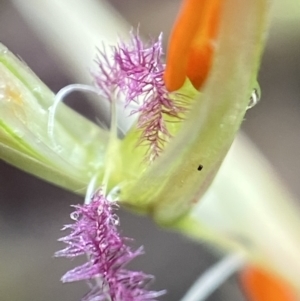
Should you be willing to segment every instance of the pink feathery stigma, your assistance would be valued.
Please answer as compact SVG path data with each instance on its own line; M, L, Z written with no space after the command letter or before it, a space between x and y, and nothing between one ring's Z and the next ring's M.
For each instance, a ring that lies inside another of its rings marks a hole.
M144 253L142 248L133 251L125 243L131 239L121 237L117 230L117 225L120 223L118 217L114 214L114 210L117 206L115 202L110 202L99 192L94 195L90 204L74 206L76 210L71 214L71 218L75 220L74 224L66 225L63 230L69 229L72 233L58 240L67 244L66 248L60 251L56 252L55 257L62 257L73 258L82 255L86 255L88 259L86 263L66 273L62 278L62 282L70 282L82 280L90 281L91 291L81 301L103 301L107 300L116 301L151 301L165 293L164 291L156 292L147 290L147 286L153 277L142 272L130 271L124 267L134 258Z
M162 39L162 33L157 40L145 45L138 36L132 33L130 43L120 42L116 47L112 47L112 54L109 58L105 51L100 51L97 60L99 71L95 76L95 83L109 100L112 94L125 96L125 107L132 103L141 104L138 109L132 111L130 114L139 113L137 126L141 131L141 137L138 144L145 144L149 145L149 149L148 153L150 161L154 160L162 151L165 144L171 137L164 117L169 116L179 120L182 120L182 114L185 110L182 104L185 100L185 96L174 93L170 94L166 89L163 77L165 66L163 62Z

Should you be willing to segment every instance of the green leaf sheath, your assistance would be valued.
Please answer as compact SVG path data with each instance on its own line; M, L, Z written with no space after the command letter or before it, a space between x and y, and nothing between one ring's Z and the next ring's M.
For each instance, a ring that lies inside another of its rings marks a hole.
M204 194L211 183L234 139L244 117L252 90L255 85L262 52L264 46L269 14L268 1L255 0L251 1L227 0L224 4L221 19L220 31L217 40L217 46L212 68L202 93L193 103L181 129L178 134L170 143L162 155L141 176L137 174L135 180L123 188L121 197L124 202L140 211L151 212L156 220L160 223L170 225L190 209L195 202ZM133 160L129 150L127 160ZM198 170L199 165L203 166L202 171Z
M63 104L59 105L56 113L53 139L48 135L48 111L54 100L54 95L33 73L26 65L8 51L5 46L0 45L0 157L9 163L21 168L30 173L62 187L79 193L83 193L92 176L97 172L103 172L104 154L108 137L108 133L104 131Z

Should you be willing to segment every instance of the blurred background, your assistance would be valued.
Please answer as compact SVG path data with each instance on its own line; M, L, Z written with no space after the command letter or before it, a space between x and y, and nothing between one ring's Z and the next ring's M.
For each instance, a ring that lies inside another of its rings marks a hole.
M82 198L52 186L0 161L0 301L62 300L66 301L80 300L88 288L84 283L62 285L59 280L62 275L77 264L64 259L54 259L52 254L64 246L55 241L63 234L59 231L63 224L69 223L70 204L82 203ZM275 2L273 22L268 44L264 56L259 80L262 90L262 101L247 113L243 129L273 165L293 193L300 199L300 162L299 158L300 148L299 130L300 126L300 42L299 25L300 5L297 0L281 1ZM153 289L168 289L168 294L162 300L179 300L195 279L217 259L208 247L197 244L179 235L157 228L148 218L135 216L120 210L121 228L124 235L135 238L137 246L144 245L147 253L132 264L133 268L142 270L157 277ZM54 92L75 81L75 77L70 76L71 72L62 62L56 51L45 42L46 36L42 37L33 30L9 0L0 0L0 41L25 61ZM160 32L164 33L165 46L174 20L180 4L180 0L112 0L108 1L133 28L139 26L140 32L146 36L157 36ZM207 300L244 300L235 278L231 279ZM94 119L93 111L80 95L74 94L69 104ZM87 70L93 62L83 62ZM85 37L80 37L80 43L85 44ZM45 4L52 0L39 0ZM35 1L26 1L27 5Z

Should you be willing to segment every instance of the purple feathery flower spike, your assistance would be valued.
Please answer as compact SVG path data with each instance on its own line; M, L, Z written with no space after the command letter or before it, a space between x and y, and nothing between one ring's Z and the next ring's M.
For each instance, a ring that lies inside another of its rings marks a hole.
M164 291L156 292L147 290L147 286L154 276L148 275L141 272L127 270L125 267L131 260L143 253L143 247L133 251L124 243L130 239L121 237L117 230L117 226L119 222L118 218L113 212L117 206L115 202L110 202L99 192L94 195L90 204L74 206L76 210L71 214L71 218L75 220L75 223L65 226L62 230L70 229L72 233L58 240L69 245L63 250L56 252L55 257L62 257L73 258L85 254L88 258L88 262L66 273L62 278L62 282L70 282L82 280L87 280L91 285L91 291L81 301L153 301L158 297L165 293Z
M151 163L162 151L165 144L171 137L166 122L166 117L181 120L185 109L182 103L186 102L187 96L180 95L179 93L169 93L166 88L163 78L165 67L163 62L162 39L162 33L157 40L145 45L137 34L132 33L130 43L120 42L117 47L112 47L112 56L110 59L105 51L100 51L96 62L99 67L99 71L95 76L95 83L107 98L111 100L111 95L123 95L125 98L125 107L134 102L138 105L141 101L141 106L137 109L132 111L130 114L139 113L137 126L141 131L141 137L138 144L146 144L150 146L147 155Z

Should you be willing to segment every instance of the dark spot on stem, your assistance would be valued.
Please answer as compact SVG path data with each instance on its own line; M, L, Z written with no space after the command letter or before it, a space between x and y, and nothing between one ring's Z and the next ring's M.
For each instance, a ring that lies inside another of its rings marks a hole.
M201 171L203 169L203 165L199 165L197 169L199 171Z

